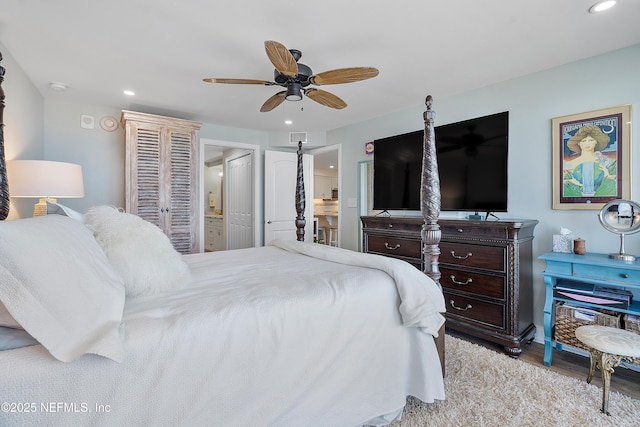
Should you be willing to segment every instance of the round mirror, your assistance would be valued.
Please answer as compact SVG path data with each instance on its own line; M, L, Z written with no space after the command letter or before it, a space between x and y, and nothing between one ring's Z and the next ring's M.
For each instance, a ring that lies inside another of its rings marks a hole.
M629 262L634 262L636 257L634 255L626 254L624 248L624 235L631 234L640 231L640 205L632 200L611 200L604 205L599 214L599 218L600 222L605 229L613 233L620 234L620 252L608 255L612 258Z

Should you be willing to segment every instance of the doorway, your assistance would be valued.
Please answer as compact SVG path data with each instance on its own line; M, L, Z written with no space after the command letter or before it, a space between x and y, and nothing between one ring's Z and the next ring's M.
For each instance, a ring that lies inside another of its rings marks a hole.
M259 145L214 140L202 138L200 144L201 171L200 176L202 192L201 197L203 209L199 219L200 227L199 251L210 250L209 233L214 233L213 239L218 238L214 250L238 249L244 247L261 246L261 227L260 218L262 214L259 208L258 193L259 166L261 162ZM210 222L220 222L220 229L210 230Z
M308 151L313 155L314 160L313 164L314 172L314 221L317 225L318 231L316 239L320 242L334 246L340 246L341 229L340 210L341 199L340 182L341 160L341 145L337 144Z

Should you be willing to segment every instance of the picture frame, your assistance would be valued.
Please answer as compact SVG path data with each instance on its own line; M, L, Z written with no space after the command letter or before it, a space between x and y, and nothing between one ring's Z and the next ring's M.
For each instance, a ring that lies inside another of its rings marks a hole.
M553 166L553 194L552 208L560 210L599 210L609 201L617 199L630 199L631 193L631 105L624 105L597 110L552 118Z

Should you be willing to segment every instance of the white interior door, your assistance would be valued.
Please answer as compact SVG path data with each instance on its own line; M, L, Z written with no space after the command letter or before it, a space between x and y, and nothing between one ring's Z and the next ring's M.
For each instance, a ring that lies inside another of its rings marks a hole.
M249 152L239 157L233 157L225 160L225 182L227 188L225 192L227 201L226 204L226 233L227 249L237 249L254 247L253 212L253 154Z
M267 150L265 154L265 189L264 193L265 201L265 244L274 239L297 240L295 221L296 217L295 202L295 193L297 170L297 154L290 152L271 151ZM305 188L305 242L313 242L313 155L303 154L303 172Z

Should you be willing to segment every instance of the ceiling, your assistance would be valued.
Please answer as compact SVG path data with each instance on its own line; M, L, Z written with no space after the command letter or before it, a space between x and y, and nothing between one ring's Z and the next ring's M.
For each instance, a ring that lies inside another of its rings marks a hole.
M639 43L640 0L620 0L615 8L598 15L587 13L594 0L511 0L466 0L450 1L400 0L394 2L370 0L326 0L319 4L280 0L219 2L200 0L113 0L99 3L83 0L0 0L0 41L45 98L167 115L225 126L270 131L326 131L423 104L427 93L437 98L463 92ZM373 66L381 72L373 79L353 83L320 87L342 98L348 106L341 110L330 109L306 98L298 102L286 101L271 112L260 113L261 105L281 88L272 86L210 84L201 80L208 77L273 80L273 67L265 53L264 40L277 40L291 49L302 50L301 61L316 73L344 67ZM51 81L67 84L67 91L50 90ZM123 89L134 90L135 97L123 96ZM284 125L284 119L293 119L293 125ZM5 80L11 79L11 70L7 70ZM12 101L7 93L8 109Z

